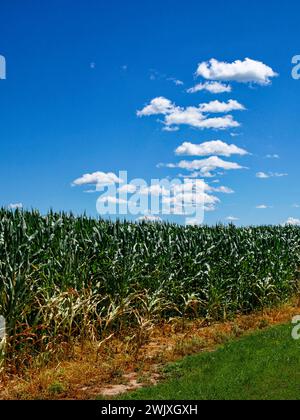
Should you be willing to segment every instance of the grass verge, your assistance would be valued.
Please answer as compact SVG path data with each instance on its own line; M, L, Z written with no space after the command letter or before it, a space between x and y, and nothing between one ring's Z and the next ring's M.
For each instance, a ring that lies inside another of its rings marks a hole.
M166 381L156 386L141 389L122 397L126 399L185 400L300 400L300 342L292 339L291 334L291 325L284 325L270 328L265 331L256 332L237 341L229 342L214 352L209 352L187 357L181 361L168 365L165 371L167 376Z
M186 356L200 353L213 352L224 344L248 335L259 330L265 330L272 326L291 323L292 318L300 312L297 298L288 304L247 315L242 315L225 322L217 322L209 324L200 319L182 324L181 320L174 320L166 324L159 325L154 328L148 341L143 345L138 353L132 353L124 337L113 337L99 347L98 343L87 342L83 347L76 347L73 358L49 362L46 366L40 364L38 358L35 362L36 366L25 369L22 375L0 376L0 399L20 400L35 399L94 399L102 395L105 398L115 398L121 394L159 382L165 378L164 367L170 363L178 361Z

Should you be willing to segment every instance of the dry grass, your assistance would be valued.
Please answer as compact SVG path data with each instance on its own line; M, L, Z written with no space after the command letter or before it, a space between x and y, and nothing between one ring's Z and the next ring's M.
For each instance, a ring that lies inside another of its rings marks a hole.
M230 339L241 336L258 329L262 329L272 325L290 322L294 315L299 314L300 310L295 299L291 304L268 310L238 317L229 322L206 324L202 320L187 322L183 326L181 321L175 320L153 328L148 342L142 346L138 353L131 351L125 338L113 336L101 346L88 343L83 347L76 348L72 360L66 360L46 368L33 367L20 377L19 376L2 378L0 385L0 399L92 399L102 395L109 398L123 392L156 382L159 378L161 367L184 356L202 351L212 351L219 345Z

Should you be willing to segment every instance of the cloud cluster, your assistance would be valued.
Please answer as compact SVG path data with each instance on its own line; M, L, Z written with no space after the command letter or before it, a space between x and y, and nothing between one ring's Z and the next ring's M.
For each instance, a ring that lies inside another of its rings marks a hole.
M300 225L300 219L295 218L291 217L289 217L287 221L283 224L287 225L298 226Z
M248 151L234 144L229 144L220 140L214 140L195 144L186 141L176 148L175 152L176 156L193 156L203 159L187 160L181 160L176 163L159 164L158 167L172 168L185 170L188 175L181 175L185 180L185 184L140 186L127 184L114 173L96 172L84 174L73 182L73 186L91 185L95 186L95 191L100 191L104 186L117 185L117 196L104 196L100 198L101 203L114 204L129 204L128 194L140 194L143 200L146 196L158 198L161 205L171 207L173 214L183 215L182 203L194 206L200 201L206 211L214 211L219 201L218 194L234 194L231 188L217 184L218 180L213 181L209 184L200 178L212 178L224 175L226 171L233 171L245 169L240 163L222 159L221 157L229 158L234 155L241 156L250 155ZM159 116L164 131L177 132L182 125L201 130L205 129L222 130L238 128L241 124L233 118L232 112L247 110L245 106L236 100L230 99L223 101L215 100L189 106L180 106L164 96L159 96L154 98L141 109L137 111L137 117ZM198 84L184 91L191 94L198 92L208 92L214 95L232 92L232 83L253 84L263 86L270 85L272 80L279 75L269 66L262 62L248 58L231 62L219 61L213 58L208 61L204 61L198 64L196 76L202 78ZM179 79L162 74L155 70L151 70L150 79L163 79L171 82L178 86L185 84ZM257 172L256 177L262 179L287 176L289 174L274 172ZM143 221L161 221L155 211L148 214L143 212L143 216L136 220ZM300 224L300 220L289 218L287 224ZM278 159L280 155L274 154L264 156L269 159ZM230 222L234 222L240 219L230 216L225 219ZM258 209L272 208L265 204L255 206ZM239 135L233 132L231 137ZM195 197L195 185L198 190Z
M137 111L137 116L141 117L157 115L163 115L165 128L167 130L177 130L179 125L188 125L188 126L200 129L222 129L235 128L241 125L234 119L232 115L228 115L216 117L211 117L206 114L217 113L225 113L245 109L243 105L234 100L229 100L226 104L226 102L213 101L209 103L205 103L201 104L197 107L193 106L186 107L186 108L177 106L168 99L164 97L158 97L151 100L152 101L141 110Z
M229 93L232 91L232 87L228 84L226 84L219 82L206 82L204 83L200 83L191 88L190 88L186 91L189 93L196 93L201 91L205 91L209 92L213 94Z
M235 162L227 161L222 159L217 156L212 156L208 158L200 160L195 160L191 161L183 160L178 163L161 164L158 166L162 167L173 168L177 168L184 169L190 171L199 171L199 176L206 177L212 177L212 171L217 170L215 169L231 170L244 169L244 167Z
M178 215L183 215L186 208L195 208L201 206L206 211L215 211L216 205L220 202L219 198L212 194L216 190L200 179L192 180L187 178L184 183L185 184L174 185L170 190L168 195L162 197L162 204L165 206L171 206L171 213ZM224 191L226 188L224 186Z
M208 156L213 155L229 157L232 155L238 155L243 156L249 154L246 150L240 148L233 144L228 144L220 140L214 140L210 141L204 142L200 144L193 144L189 142L185 142L175 150L176 155L197 156Z
M202 179L191 179L187 178L183 183L176 179L171 181L166 179L148 186L142 183L136 183L136 180L129 184L125 184L119 187L119 177L115 178L116 194L104 194L99 197L98 202L106 205L133 205L143 199L143 203L153 204L152 199L157 205L160 203L158 213L179 215L183 216L187 215L190 210L194 211L201 208L207 211L214 211L220 200L215 194L231 194L234 192L231 188L224 186L215 187L207 183ZM99 178L93 174L86 174L90 176L82 176L79 181L76 180L78 185L90 184L92 180L94 183L99 182ZM153 221L158 220L156 216L152 219L152 214L156 214L157 212L152 213L152 206L151 209L151 214L146 214L138 220ZM103 176L101 176L101 182L103 182ZM145 202L144 197L147 196Z
M260 179L266 179L276 177L284 177L289 175L286 173L280 173L274 172L276 173L270 172L258 172L257 174L256 172L256 177Z
M196 73L196 75L208 80L221 81L232 81L242 83L254 83L260 85L267 85L271 83L271 79L279 75L274 70L262 62L247 58L242 61L238 60L231 63L223 62L213 59L207 62L203 62L199 64Z

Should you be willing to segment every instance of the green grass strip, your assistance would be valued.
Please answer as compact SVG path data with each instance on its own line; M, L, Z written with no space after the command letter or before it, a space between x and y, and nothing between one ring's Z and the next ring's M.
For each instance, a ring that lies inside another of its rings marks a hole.
M292 325L285 325L271 328L265 331L252 334L237 341L229 342L214 352L195 355L187 357L180 361L167 366L167 379L159 385L142 389L126 395L125 399L136 399L143 400L148 399L167 400L300 400L300 341L293 340L291 336Z

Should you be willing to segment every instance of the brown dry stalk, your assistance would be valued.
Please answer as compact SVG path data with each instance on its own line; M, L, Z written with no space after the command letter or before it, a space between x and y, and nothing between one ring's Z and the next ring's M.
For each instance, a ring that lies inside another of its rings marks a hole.
M213 351L219 345L227 340L232 339L269 326L290 322L293 316L299 314L296 298L291 304L247 315L242 315L231 321L220 323L214 323L205 326L202 320L187 322L183 332L181 322L170 322L154 327L148 340L139 351L138 355L127 352L127 342L118 337L112 337L100 346L92 343L87 343L83 348L78 346L73 359L60 362L47 368L31 368L21 377L5 377L0 384L0 399L90 399L103 394L109 396L155 382L159 379L160 368L165 364L177 360L187 354L196 353L200 351ZM95 364L95 355L99 356Z

